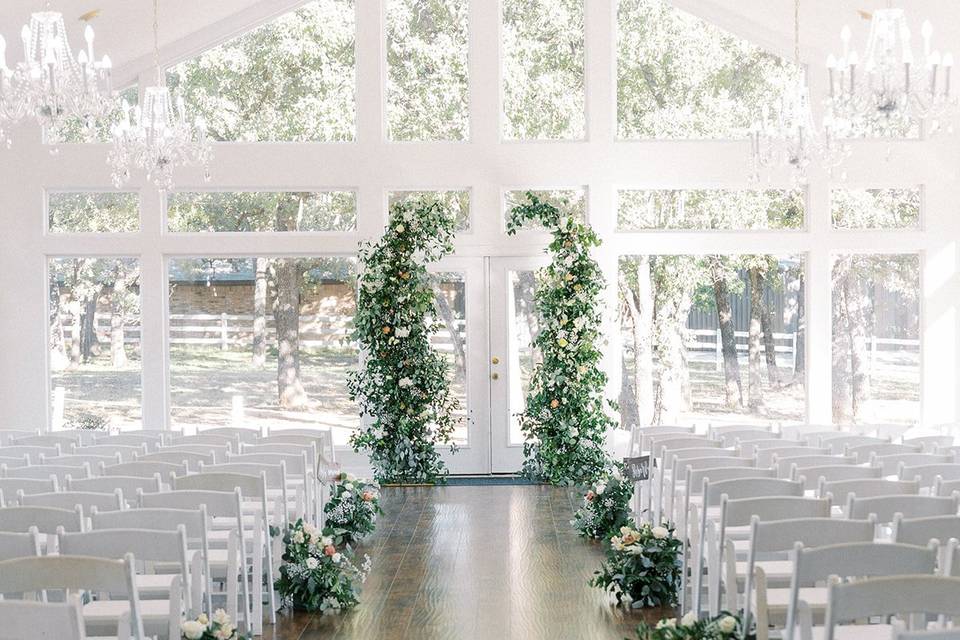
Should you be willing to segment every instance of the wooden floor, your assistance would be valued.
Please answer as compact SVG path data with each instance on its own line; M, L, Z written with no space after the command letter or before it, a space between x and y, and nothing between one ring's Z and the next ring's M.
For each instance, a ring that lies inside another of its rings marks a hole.
M601 547L579 538L569 522L578 496L562 488L532 486L476 486L385 488L382 495L385 514L364 550L370 554L374 565L361 595L361 603L351 614L326 616L282 612L275 628L267 626L264 637L273 640L316 639L384 640L417 639L499 640L512 638L527 640L619 640L631 636L643 613L626 614L606 604L604 593L586 584L602 558ZM657 620L659 612L648 612L650 619Z

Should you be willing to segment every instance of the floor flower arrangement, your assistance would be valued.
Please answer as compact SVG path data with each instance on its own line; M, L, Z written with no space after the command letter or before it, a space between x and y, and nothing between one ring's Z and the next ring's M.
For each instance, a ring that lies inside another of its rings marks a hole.
M343 473L334 480L330 498L324 507L326 526L331 530L335 543L353 546L375 530L377 516L383 513L379 502L380 498L379 487L375 482L359 479L349 474Z
M203 613L195 619L184 621L180 627L182 639L189 640L246 640L250 637L240 635L235 625L223 609L217 609L211 617Z
M755 640L756 636L752 631L744 634L743 621L739 615L723 612L713 618L699 619L693 612L689 612L680 619L672 618L661 619L654 627L642 621L638 628L637 633L639 640L731 640L743 638L747 640Z
M334 613L353 608L359 601L360 586L365 580L370 568L370 559L366 555L361 565L357 567L355 555L346 544L337 545L330 527L321 530L301 519L289 526L283 537L284 551L280 568L280 576L274 584L285 606L312 612Z
M582 504L575 514L571 523L582 536L595 539L606 539L618 532L620 528L630 523L630 503L633 493L633 483L623 475L621 465L614 463L595 481L590 484L584 494Z
M611 536L606 560L595 574L592 585L604 589L617 604L634 608L673 606L677 604L681 580L681 557L682 541L674 535L673 527L666 526L655 526L645 523L638 528L622 526L618 535Z

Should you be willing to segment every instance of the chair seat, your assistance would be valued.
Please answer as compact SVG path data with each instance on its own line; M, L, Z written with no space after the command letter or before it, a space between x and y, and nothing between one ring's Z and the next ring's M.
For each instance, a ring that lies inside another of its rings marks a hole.
M834 631L834 640L881 640L892 637L893 629L892 625L882 624L865 624L863 625L844 625L836 627ZM825 637L825 631L824 627L814 627L812 630L812 636L813 640L823 640ZM799 633L794 635L799 638Z
M825 587L810 587L799 589L799 598L807 603L812 612L822 612L826 609L828 598L828 589ZM767 603L768 610L773 611L784 612L789 608L790 594L790 588L784 588L782 589L768 589L766 593Z
M168 598L170 593L171 584L178 574L137 574L135 577L135 583L139 595L141 599L154 599L158 597Z
M755 566L763 569L768 584L772 582L784 582L789 583L792 577L793 567L793 563L789 560L770 560L766 561L756 561ZM737 562L735 566L738 576L738 580L743 581L745 575L748 570L748 562Z
M97 600L86 604L83 608L84 620L89 624L116 622L129 608L129 602L125 600ZM149 619L168 621L170 614L170 600L141 600L140 605L141 614L145 621Z

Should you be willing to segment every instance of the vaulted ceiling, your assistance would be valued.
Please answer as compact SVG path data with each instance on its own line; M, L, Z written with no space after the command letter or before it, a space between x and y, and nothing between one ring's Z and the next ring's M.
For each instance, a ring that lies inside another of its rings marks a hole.
M166 58L197 52L302 4L305 0L160 0L161 21L160 42ZM99 11L90 21L97 31L97 51L109 53L121 77L134 78L136 72L150 67L152 43L152 0L50 0L50 7L64 12L68 28L75 28L74 47L80 45L81 17L89 12ZM793 0L670 0L677 6L711 21L776 53L793 56ZM801 0L801 39L804 60L820 65L829 51L839 49L839 28L848 23L863 42L869 22L861 14L887 5L887 0ZM960 52L960 2L955 0L899 0L894 5L904 7L916 32L923 19L931 18L939 30L934 37L936 47ZM20 28L32 11L42 10L42 0L3 0L0 4L0 32L15 50ZM472 0L489 3L493 9L497 0Z

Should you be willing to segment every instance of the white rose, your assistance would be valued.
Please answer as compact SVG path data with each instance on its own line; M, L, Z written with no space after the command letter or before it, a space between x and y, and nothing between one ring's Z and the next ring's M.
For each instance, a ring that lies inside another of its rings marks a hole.
M599 495L603 494L606 488L606 484L602 482L596 485L596 489L595 493Z
M407 327L401 327L396 329L395 334L396 338L404 338L409 337L410 333L410 329Z
M338 552L332 556L333 563L337 563L341 563L340 562L342 558L342 554Z
M231 620L224 609L216 609L212 618L213 622L219 625L229 624Z
M651 533L655 539L664 539L670 536L669 531L667 528L660 526L656 526L651 529Z
M698 616L692 611L690 611L681 618L680 623L683 626L691 626L695 624L698 620Z
M611 474L611 475L614 479L618 480L622 479L622 476L620 471L618 467L613 467Z
M293 542L299 544L305 542L305 537L303 531L296 531L292 537Z
M320 545L325 547L333 544L333 540L332 537L328 536L322 536L320 540Z
M736 628L737 622L735 618L731 616L726 616L718 621L718 627L722 633L728 634L733 632Z
M668 619L661 619L657 624L656 628L660 629L661 628L676 628L676 618L670 618Z
M185 638L189 640L199 640L203 635L206 629L206 627L198 621L190 620L192 621L186 621L181 624L181 630Z
M413 380L407 377L405 377L400 379L398 383L401 388L404 388L409 387L413 385Z
M309 523L307 523L303 525L303 530L307 535L311 535L316 531L317 531L316 527Z
M317 568L319 565L319 561L314 557L309 557L306 561L307 568L312 570Z
M235 629L232 625L228 624L219 628L214 634L217 640L231 640L235 631Z

